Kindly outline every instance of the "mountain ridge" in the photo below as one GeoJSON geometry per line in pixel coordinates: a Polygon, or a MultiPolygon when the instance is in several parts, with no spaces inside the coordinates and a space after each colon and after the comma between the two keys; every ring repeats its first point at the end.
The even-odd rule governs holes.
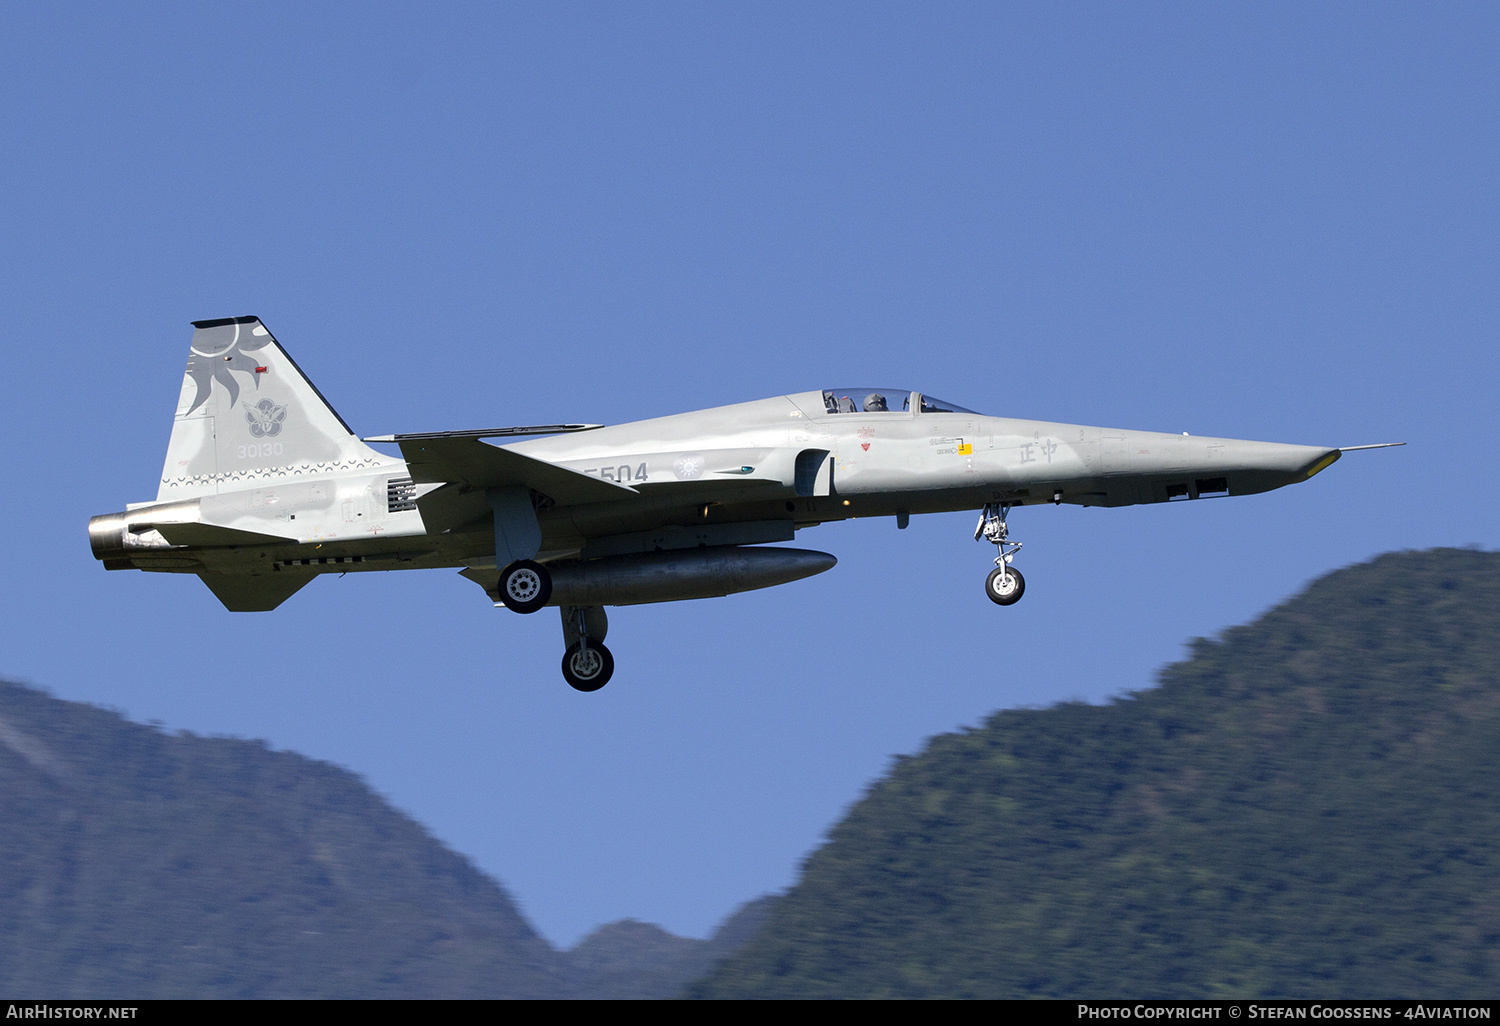
{"type": "MultiPolygon", "coordinates": [[[[38,689],[0,681],[0,973],[0,984],[12,993],[64,997],[666,997],[729,950],[723,936],[744,937],[735,917],[710,941],[677,938],[653,926],[650,945],[618,924],[607,924],[570,952],[553,949],[527,922],[507,890],[387,802],[351,771],[255,741],[174,733],[131,722],[117,712],[55,698],[38,689]]],[[[754,916],[754,902],[737,916],[754,916]]]]}
{"type": "Polygon", "coordinates": [[[1500,979],[1500,555],[1448,549],[1390,554],[1325,576],[1254,621],[1190,643],[1190,657],[1163,669],[1159,685],[1106,703],[996,712],[978,727],[932,738],[919,754],[900,758],[833,829],[755,939],[688,990],[697,997],[1013,997],[1484,996],[1500,979]]]}
{"type": "Polygon", "coordinates": [[[1158,685],[1099,704],[996,711],[978,726],[934,737],[871,784],[806,860],[789,891],[748,902],[707,941],[686,940],[632,919],[601,926],[568,952],[553,949],[526,921],[508,892],[345,769],[252,741],[168,732],[16,683],[0,683],[0,984],[34,997],[668,997],[683,991],[691,997],[1265,997],[1486,996],[1500,978],[1500,554],[1443,549],[1391,554],[1326,575],[1253,621],[1189,642],[1188,657],[1161,670],[1158,685]]]}

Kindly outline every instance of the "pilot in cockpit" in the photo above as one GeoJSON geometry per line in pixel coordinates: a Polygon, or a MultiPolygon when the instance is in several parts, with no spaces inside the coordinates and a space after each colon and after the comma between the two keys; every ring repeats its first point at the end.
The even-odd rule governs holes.
{"type": "Polygon", "coordinates": [[[871,393],[864,400],[863,408],[865,412],[889,412],[886,398],[883,394],[877,393],[871,393]]]}

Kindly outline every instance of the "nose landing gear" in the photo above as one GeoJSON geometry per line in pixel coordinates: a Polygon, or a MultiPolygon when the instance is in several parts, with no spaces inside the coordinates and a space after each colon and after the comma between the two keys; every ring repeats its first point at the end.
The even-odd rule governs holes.
{"type": "Polygon", "coordinates": [[[1023,596],[1026,582],[1020,572],[1006,565],[1000,565],[990,572],[986,580],[986,593],[993,602],[1001,606],[1013,604],[1023,596]]]}
{"type": "Polygon", "coordinates": [[[1012,506],[1002,503],[990,503],[983,508],[974,536],[976,542],[982,538],[996,546],[998,554],[995,560],[995,567],[986,578],[985,591],[987,596],[998,605],[1006,606],[1019,601],[1025,591],[1025,581],[1020,573],[1009,565],[1022,547],[1022,543],[1009,539],[1006,518],[1012,506]]]}

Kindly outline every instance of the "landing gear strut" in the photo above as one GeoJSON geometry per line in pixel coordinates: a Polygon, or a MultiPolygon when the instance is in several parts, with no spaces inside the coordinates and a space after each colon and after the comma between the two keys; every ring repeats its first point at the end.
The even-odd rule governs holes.
{"type": "Polygon", "coordinates": [[[609,681],[614,671],[614,658],[602,641],[609,626],[603,606],[565,606],[560,608],[566,650],[562,660],[562,673],[568,684],[576,690],[583,692],[597,691],[609,681]]]}
{"type": "Polygon", "coordinates": [[[1001,503],[989,503],[984,508],[974,535],[976,542],[982,538],[996,546],[998,553],[995,563],[995,568],[986,579],[985,591],[990,600],[1001,606],[1013,604],[1021,599],[1025,589],[1025,582],[1020,572],[1009,566],[1022,547],[1022,543],[1010,540],[1006,520],[1012,505],[1001,503]]]}

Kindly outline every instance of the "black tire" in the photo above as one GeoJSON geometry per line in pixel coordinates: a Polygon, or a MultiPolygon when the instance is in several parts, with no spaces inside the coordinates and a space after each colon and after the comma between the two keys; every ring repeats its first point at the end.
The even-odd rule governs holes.
{"type": "Polygon", "coordinates": [[[602,643],[591,640],[588,646],[586,660],[580,659],[581,644],[574,644],[568,648],[562,660],[562,672],[565,679],[572,688],[581,692],[591,692],[599,690],[610,680],[614,671],[614,660],[612,654],[602,643]]]}
{"type": "Polygon", "coordinates": [[[501,572],[497,586],[498,593],[503,604],[512,611],[525,614],[536,612],[547,604],[552,592],[552,581],[550,573],[543,565],[530,560],[520,560],[510,564],[501,572]]]}
{"type": "Polygon", "coordinates": [[[1025,581],[1020,572],[1012,567],[1002,565],[995,568],[987,577],[985,587],[986,595],[995,603],[1002,606],[1008,606],[1020,600],[1025,591],[1025,581]]]}

